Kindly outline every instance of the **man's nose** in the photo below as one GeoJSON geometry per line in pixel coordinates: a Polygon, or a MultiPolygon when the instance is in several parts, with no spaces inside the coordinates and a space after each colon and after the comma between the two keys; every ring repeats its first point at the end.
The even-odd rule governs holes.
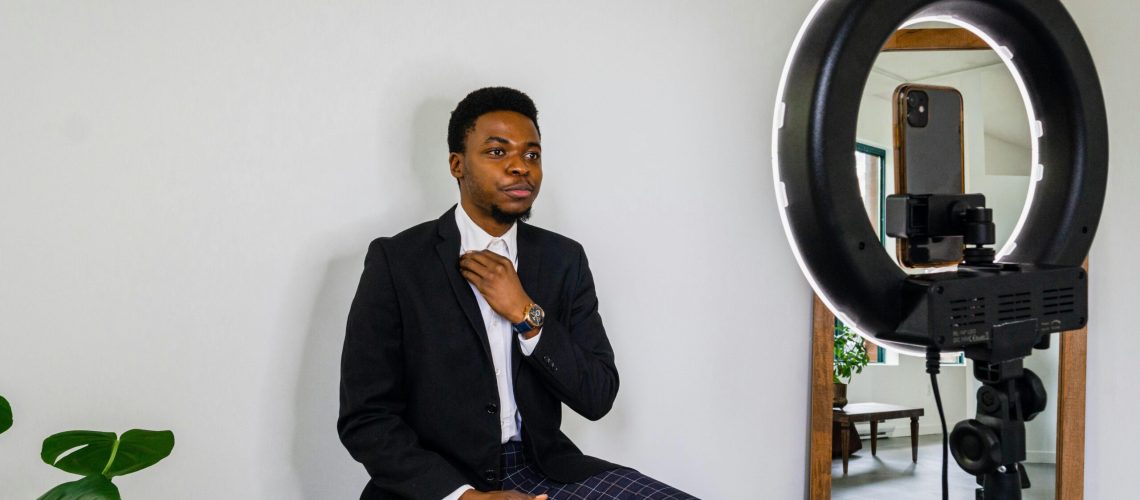
{"type": "Polygon", "coordinates": [[[513,175],[524,176],[529,175],[529,169],[521,159],[515,158],[508,162],[508,172],[513,175]]]}

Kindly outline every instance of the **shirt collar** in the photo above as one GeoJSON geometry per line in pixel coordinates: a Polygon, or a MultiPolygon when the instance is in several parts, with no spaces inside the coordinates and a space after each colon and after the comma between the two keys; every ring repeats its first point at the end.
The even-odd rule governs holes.
{"type": "Polygon", "coordinates": [[[508,256],[512,262],[517,262],[517,232],[518,224],[514,223],[506,233],[497,238],[490,235],[474,222],[466,212],[461,203],[455,210],[456,223],[461,237],[460,254],[470,251],[487,250],[493,239],[501,239],[506,243],[508,256]]]}

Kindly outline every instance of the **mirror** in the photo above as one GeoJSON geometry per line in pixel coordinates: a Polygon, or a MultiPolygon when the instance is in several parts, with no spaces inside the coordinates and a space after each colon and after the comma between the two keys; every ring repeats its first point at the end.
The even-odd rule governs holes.
{"type": "MultiPolygon", "coordinates": [[[[903,83],[920,83],[954,88],[962,94],[965,192],[986,194],[987,204],[993,209],[996,229],[995,249],[1001,249],[1008,240],[1022,212],[1028,191],[1031,168],[1030,132],[1022,95],[1001,58],[987,46],[986,50],[914,50],[882,52],[874,64],[861,102],[857,132],[858,149],[870,147],[886,152],[884,174],[884,195],[895,193],[895,142],[893,137],[892,104],[896,88],[903,83]]],[[[913,30],[961,29],[935,23],[926,23],[913,30]]],[[[894,239],[887,236],[883,246],[897,263],[894,239]]],[[[868,212],[875,228],[880,224],[881,214],[868,212]]],[[[882,202],[869,200],[861,182],[861,188],[870,209],[882,202]]]]}
{"type": "MultiPolygon", "coordinates": [[[[885,251],[897,263],[896,241],[885,234],[883,210],[885,195],[896,193],[896,144],[893,120],[896,89],[902,84],[923,84],[954,88],[962,95],[961,127],[964,189],[966,193],[983,193],[995,221],[995,249],[1000,251],[1008,241],[1022,213],[1029,188],[1032,161],[1030,127],[1023,96],[1001,57],[973,34],[955,26],[938,23],[920,23],[897,32],[875,62],[860,103],[854,164],[867,215],[885,251]]],[[[905,355],[865,341],[870,365],[852,378],[846,389],[847,407],[833,416],[835,458],[832,463],[832,495],[836,498],[895,497],[902,491],[907,497],[936,495],[941,486],[941,427],[923,359],[905,355]],[[848,448],[861,448],[843,460],[841,420],[852,420],[861,440],[848,433],[848,448]],[[909,410],[896,417],[886,408],[909,410]],[[879,414],[856,416],[861,412],[879,410],[879,414]]],[[[1034,488],[1024,491],[1024,498],[1054,498],[1057,403],[1051,399],[1046,410],[1027,424],[1027,469],[1034,488]]],[[[959,353],[944,354],[939,386],[948,428],[975,415],[978,383],[972,375],[972,364],[959,353]]],[[[1050,350],[1035,352],[1025,364],[1042,378],[1050,397],[1058,394],[1058,338],[1050,350]]],[[[950,490],[969,493],[976,486],[973,479],[949,459],[950,490]]],[[[909,272],[945,271],[941,269],[912,269],[899,265],[909,272]]]]}

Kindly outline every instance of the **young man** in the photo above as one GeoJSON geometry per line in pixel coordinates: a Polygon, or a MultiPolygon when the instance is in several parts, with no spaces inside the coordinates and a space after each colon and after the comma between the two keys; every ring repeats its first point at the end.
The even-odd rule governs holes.
{"type": "Polygon", "coordinates": [[[346,447],[372,476],[361,499],[402,498],[431,499],[693,498],[633,470],[582,454],[560,430],[562,404],[594,421],[609,412],[619,387],[614,355],[601,322],[591,274],[581,245],[565,237],[525,224],[543,181],[540,135],[534,103],[522,92],[502,87],[477,90],[464,98],[452,113],[448,133],[450,173],[458,180],[461,202],[439,218],[370,244],[360,284],[350,311],[342,360],[339,436],[346,447]]]}

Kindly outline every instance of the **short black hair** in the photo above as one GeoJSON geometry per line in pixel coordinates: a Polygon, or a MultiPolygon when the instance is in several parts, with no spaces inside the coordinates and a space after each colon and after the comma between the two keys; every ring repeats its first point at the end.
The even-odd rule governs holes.
{"type": "Polygon", "coordinates": [[[475,123],[479,117],[487,113],[497,111],[512,111],[523,115],[530,119],[541,136],[537,120],[537,109],[531,98],[521,91],[506,87],[486,87],[472,92],[459,102],[455,109],[451,112],[447,138],[450,153],[464,153],[464,144],[467,134],[475,128],[475,123]]]}

